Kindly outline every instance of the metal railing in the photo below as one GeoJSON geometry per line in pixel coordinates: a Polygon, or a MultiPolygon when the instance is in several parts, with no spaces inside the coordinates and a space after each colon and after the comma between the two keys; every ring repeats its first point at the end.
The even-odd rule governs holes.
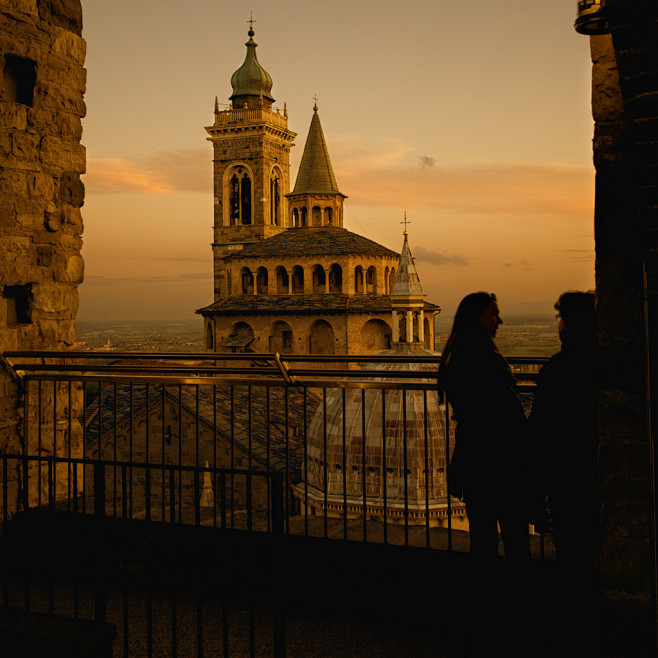
{"type": "MultiPolygon", "coordinates": [[[[104,489],[105,514],[133,518],[173,518],[174,510],[180,524],[193,519],[220,527],[271,529],[271,487],[246,484],[253,472],[277,473],[283,480],[283,515],[285,532],[385,542],[454,548],[454,529],[466,527],[463,504],[447,495],[447,470],[454,439],[449,410],[439,403],[436,393],[437,357],[422,356],[392,356],[241,354],[236,355],[109,352],[38,352],[16,351],[4,354],[24,383],[22,453],[4,456],[2,519],[26,507],[49,505],[83,511],[97,508],[92,463],[106,464],[108,484],[104,489]]],[[[511,358],[528,405],[540,359],[511,358]]]]}
{"type": "MultiPolygon", "coordinates": [[[[261,354],[194,354],[107,352],[15,352],[4,354],[23,384],[21,452],[0,455],[2,529],[11,527],[10,521],[37,508],[60,519],[72,516],[107,523],[144,523],[148,526],[214,533],[220,529],[258,538],[304,536],[457,551],[469,550],[464,504],[447,494],[447,469],[454,441],[450,410],[440,405],[436,390],[437,357],[332,356],[261,354]]],[[[190,591],[178,586],[166,591],[150,582],[137,589],[122,566],[116,580],[58,585],[50,581],[44,590],[30,583],[29,569],[20,587],[3,581],[3,605],[35,610],[35,600],[45,601],[43,612],[113,622],[119,631],[115,649],[125,655],[152,655],[158,635],[157,624],[165,625],[170,655],[186,655],[185,642],[194,644],[198,656],[211,646],[227,655],[255,654],[257,644],[283,656],[287,628],[279,610],[239,606],[223,601],[201,587],[190,591]],[[184,637],[179,623],[184,611],[194,619],[196,637],[184,637]]],[[[521,392],[529,404],[540,359],[510,359],[518,374],[521,392]]],[[[536,557],[545,555],[543,539],[535,537],[533,551],[536,557]]]]}

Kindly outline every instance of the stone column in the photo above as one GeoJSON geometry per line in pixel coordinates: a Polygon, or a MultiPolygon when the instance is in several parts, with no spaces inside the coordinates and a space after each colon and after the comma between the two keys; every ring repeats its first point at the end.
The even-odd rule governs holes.
{"type": "Polygon", "coordinates": [[[646,0],[608,0],[606,7],[612,35],[591,36],[593,71],[594,162],[596,167],[596,197],[595,218],[597,310],[605,376],[599,404],[601,511],[601,588],[604,617],[604,656],[656,655],[656,493],[655,452],[648,417],[657,415],[648,398],[648,391],[656,387],[655,367],[648,354],[656,340],[655,309],[658,292],[657,240],[658,230],[658,134],[655,129],[658,115],[658,8],[646,0]]]}
{"type": "Polygon", "coordinates": [[[399,321],[398,312],[394,310],[392,314],[392,341],[395,343],[399,342],[399,321]]]}
{"type": "Polygon", "coordinates": [[[412,344],[413,342],[413,312],[409,309],[406,313],[406,339],[407,343],[412,344]]]}

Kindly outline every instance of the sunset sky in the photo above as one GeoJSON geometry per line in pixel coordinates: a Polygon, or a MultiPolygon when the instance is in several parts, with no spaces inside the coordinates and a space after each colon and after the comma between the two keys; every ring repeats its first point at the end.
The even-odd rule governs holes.
{"type": "Polygon", "coordinates": [[[212,152],[204,127],[212,124],[215,95],[225,105],[231,93],[230,76],[244,61],[249,16],[252,11],[259,62],[272,75],[275,106],[287,105],[290,129],[298,133],[291,157],[293,182],[311,119],[315,95],[339,187],[346,196],[344,227],[400,251],[405,210],[409,221],[409,241],[427,298],[452,316],[459,300],[470,291],[487,290],[497,293],[502,313],[549,312],[561,291],[594,287],[593,222],[594,172],[592,167],[589,39],[574,32],[576,0],[459,0],[332,0],[251,0],[83,0],[88,79],[83,141],[87,149],[86,200],[83,210],[85,281],[80,288],[79,319],[193,319],[195,309],[212,303],[212,152]]]}

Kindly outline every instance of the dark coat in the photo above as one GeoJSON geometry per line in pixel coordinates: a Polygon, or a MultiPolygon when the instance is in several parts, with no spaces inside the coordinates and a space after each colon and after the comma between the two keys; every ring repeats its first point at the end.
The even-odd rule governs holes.
{"type": "Polygon", "coordinates": [[[526,468],[524,432],[526,420],[522,405],[516,391],[516,381],[505,358],[499,353],[492,340],[485,336],[472,336],[460,336],[455,339],[443,378],[446,395],[457,421],[455,447],[449,469],[449,490],[451,495],[463,498],[482,493],[497,498],[520,495],[526,468]]]}
{"type": "Polygon", "coordinates": [[[598,448],[597,407],[600,384],[598,351],[595,346],[564,347],[543,366],[538,376],[537,387],[529,422],[535,456],[537,482],[544,494],[551,496],[571,497],[575,501],[584,497],[589,501],[596,496],[597,484],[597,452],[598,448]]]}

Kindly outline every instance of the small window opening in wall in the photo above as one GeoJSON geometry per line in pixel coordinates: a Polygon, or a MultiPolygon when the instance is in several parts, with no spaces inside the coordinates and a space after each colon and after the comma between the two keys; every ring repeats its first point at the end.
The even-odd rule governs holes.
{"type": "Polygon", "coordinates": [[[36,79],[36,64],[31,60],[8,54],[5,57],[2,79],[2,85],[0,89],[0,100],[11,102],[20,103],[29,106],[33,105],[34,90],[36,79]]]}
{"type": "Polygon", "coordinates": [[[14,326],[22,324],[29,324],[31,321],[31,311],[30,307],[31,297],[31,285],[23,286],[5,286],[3,295],[6,300],[6,322],[7,326],[14,326]]]}

